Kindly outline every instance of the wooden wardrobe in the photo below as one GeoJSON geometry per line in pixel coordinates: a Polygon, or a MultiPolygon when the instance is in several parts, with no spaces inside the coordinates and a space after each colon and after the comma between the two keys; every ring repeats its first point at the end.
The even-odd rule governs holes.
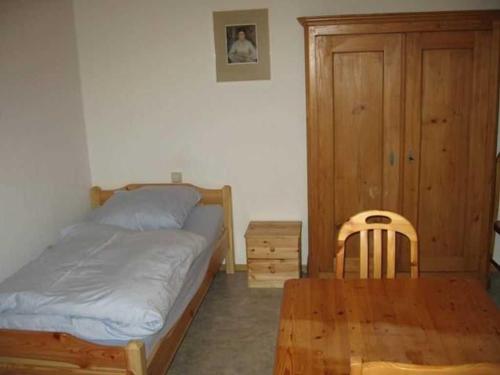
{"type": "MultiPolygon", "coordinates": [[[[308,163],[309,242],[308,272],[312,278],[332,273],[338,228],[353,214],[367,209],[385,209],[401,213],[413,223],[419,235],[420,272],[456,273],[485,278],[487,270],[492,237],[493,181],[497,130],[500,11],[469,11],[464,12],[448,12],[309,17],[299,19],[305,30],[308,163]]],[[[407,245],[400,239],[398,247],[398,270],[404,272],[409,266],[407,245]]],[[[358,266],[357,241],[352,241],[347,251],[346,268],[354,270],[358,266]]]]}

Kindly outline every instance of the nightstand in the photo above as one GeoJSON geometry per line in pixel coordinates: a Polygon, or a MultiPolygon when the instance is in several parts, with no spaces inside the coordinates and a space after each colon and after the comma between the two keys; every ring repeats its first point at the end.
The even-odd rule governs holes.
{"type": "Polygon", "coordinates": [[[249,287],[282,287],[285,281],[292,278],[300,278],[301,262],[301,231],[302,223],[298,221],[251,221],[245,234],[247,255],[248,273],[248,283],[249,287]]]}

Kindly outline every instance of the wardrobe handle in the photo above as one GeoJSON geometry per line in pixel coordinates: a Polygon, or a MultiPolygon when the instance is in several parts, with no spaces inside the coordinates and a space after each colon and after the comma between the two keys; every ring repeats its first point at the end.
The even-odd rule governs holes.
{"type": "Polygon", "coordinates": [[[408,159],[410,162],[415,160],[415,158],[414,158],[412,150],[411,149],[408,153],[408,159]]]}

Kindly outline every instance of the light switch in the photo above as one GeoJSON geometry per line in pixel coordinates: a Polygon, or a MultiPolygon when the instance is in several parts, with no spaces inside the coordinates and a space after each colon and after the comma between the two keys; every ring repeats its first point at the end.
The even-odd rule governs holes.
{"type": "Polygon", "coordinates": [[[182,172],[171,172],[171,182],[174,183],[182,183],[182,172]]]}

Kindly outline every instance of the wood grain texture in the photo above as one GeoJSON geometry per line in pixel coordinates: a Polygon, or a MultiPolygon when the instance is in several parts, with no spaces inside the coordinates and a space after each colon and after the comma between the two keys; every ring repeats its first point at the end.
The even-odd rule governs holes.
{"type": "MultiPolygon", "coordinates": [[[[232,196],[232,191],[230,185],[225,185],[222,189],[222,199],[220,203],[223,207],[224,213],[224,226],[227,230],[227,251],[225,255],[226,273],[231,274],[235,273],[235,262],[234,239],[233,219],[232,196]]],[[[207,196],[206,200],[208,201],[208,192],[207,196]]]]}
{"type": "Polygon", "coordinates": [[[358,213],[345,222],[340,229],[338,236],[336,259],[336,277],[340,279],[344,278],[346,251],[348,241],[352,240],[354,234],[359,233],[360,249],[360,278],[364,279],[368,278],[369,272],[369,265],[368,236],[369,232],[373,233],[374,250],[373,255],[373,273],[375,278],[380,278],[382,271],[382,232],[387,233],[386,250],[386,272],[387,278],[395,278],[396,252],[396,233],[407,237],[410,243],[411,254],[410,275],[413,279],[418,277],[418,244],[417,234],[411,223],[405,218],[400,215],[389,211],[371,210],[358,213]]]}
{"type": "Polygon", "coordinates": [[[138,375],[139,374],[146,374],[146,356],[145,347],[144,343],[140,340],[131,340],[125,347],[126,356],[127,362],[127,369],[129,373],[138,375]]]}
{"type": "MultiPolygon", "coordinates": [[[[498,136],[498,123],[499,101],[499,89],[498,91],[499,77],[500,53],[500,20],[495,20],[493,24],[490,54],[489,79],[489,85],[488,118],[488,128],[487,133],[491,135],[486,139],[486,148],[490,151],[490,155],[485,154],[485,165],[486,173],[491,176],[485,187],[485,191],[490,190],[495,191],[495,177],[496,173],[493,158],[496,153],[496,147],[495,142],[498,136]]],[[[488,279],[490,262],[493,255],[494,239],[494,235],[490,234],[489,251],[481,253],[481,259],[479,259],[479,273],[487,286],[490,280],[488,279]]],[[[490,221],[487,228],[483,228],[487,233],[491,225],[497,218],[495,209],[499,206],[490,207],[490,221]]]]}
{"type": "Polygon", "coordinates": [[[70,375],[132,375],[132,373],[125,369],[99,368],[84,368],[68,366],[67,364],[55,362],[48,363],[47,361],[25,361],[21,363],[14,361],[9,364],[9,359],[3,360],[2,365],[0,368],[0,374],[5,375],[63,375],[61,374],[70,375]]]}
{"type": "Polygon", "coordinates": [[[310,93],[321,92],[325,95],[312,95],[317,107],[313,109],[316,120],[310,132],[314,140],[314,148],[311,152],[311,157],[309,164],[315,179],[309,181],[310,205],[310,231],[314,233],[314,237],[310,237],[309,249],[318,249],[308,253],[310,262],[308,263],[309,275],[314,277],[317,271],[324,269],[330,259],[330,255],[321,249],[332,248],[335,236],[331,229],[335,225],[334,218],[334,177],[333,170],[334,150],[332,146],[334,137],[333,120],[332,102],[333,96],[333,86],[331,80],[333,71],[332,62],[332,57],[328,38],[316,38],[316,68],[317,76],[314,77],[316,90],[310,93]]]}
{"type": "Polygon", "coordinates": [[[351,356],[362,358],[366,362],[378,361],[441,366],[484,362],[500,364],[500,312],[478,281],[461,279],[391,279],[341,280],[311,279],[289,280],[285,284],[274,373],[291,375],[298,374],[349,374],[351,356]]]}
{"type": "Polygon", "coordinates": [[[490,232],[484,233],[484,227],[488,226],[493,196],[491,192],[490,177],[485,167],[492,145],[485,146],[489,124],[487,116],[488,97],[489,51],[491,32],[462,32],[416,33],[407,36],[407,83],[406,132],[407,157],[405,161],[404,213],[416,226],[420,241],[421,255],[420,267],[422,271],[464,271],[479,272],[480,259],[489,246],[490,232]]]}
{"type": "Polygon", "coordinates": [[[401,32],[457,30],[489,30],[493,28],[494,24],[500,16],[500,11],[496,10],[489,10],[485,11],[455,11],[433,12],[400,13],[353,15],[344,15],[309,17],[299,17],[298,20],[304,27],[312,30],[314,35],[322,35],[372,33],[401,32]]]}
{"type": "Polygon", "coordinates": [[[500,364],[484,363],[456,365],[454,366],[434,366],[416,365],[393,362],[363,362],[360,357],[351,358],[351,366],[350,375],[438,375],[442,374],[447,375],[498,375],[500,372],[500,364]]]}
{"type": "MultiPolygon", "coordinates": [[[[317,102],[317,95],[315,95],[317,88],[316,82],[317,64],[316,58],[317,48],[317,39],[309,27],[304,28],[305,68],[306,107],[307,127],[306,131],[307,135],[307,170],[308,192],[308,205],[309,213],[308,217],[309,225],[308,248],[311,249],[316,248],[321,245],[325,235],[329,236],[331,232],[321,233],[323,227],[320,223],[322,218],[319,214],[314,215],[313,212],[317,212],[318,203],[320,198],[317,193],[317,189],[310,188],[317,183],[319,172],[316,163],[318,152],[318,123],[316,114],[317,102]],[[311,236],[312,231],[312,227],[318,228],[314,231],[316,236],[311,236]]],[[[319,276],[320,257],[309,250],[307,263],[308,267],[308,271],[311,276],[319,276]]]]}
{"type": "MultiPolygon", "coordinates": [[[[316,103],[314,122],[308,120],[309,134],[314,134],[314,149],[310,153],[309,167],[312,171],[309,181],[310,247],[309,275],[316,276],[321,272],[332,271],[334,254],[330,250],[335,247],[338,228],[356,212],[373,208],[397,210],[399,202],[401,109],[401,56],[402,36],[398,34],[389,35],[331,36],[317,37],[316,46],[315,91],[311,93],[316,103]]],[[[358,257],[359,247],[354,240],[349,256],[358,257]]]]}
{"type": "MultiPolygon", "coordinates": [[[[35,360],[48,360],[70,364],[82,368],[104,367],[117,368],[126,368],[127,361],[124,349],[120,347],[107,346],[94,344],[77,338],[71,335],[63,333],[52,333],[32,331],[10,330],[0,329],[0,358],[29,358],[35,360]]],[[[0,373],[2,373],[2,359],[0,359],[0,373]]]]}
{"type": "MultiPolygon", "coordinates": [[[[491,252],[495,139],[498,108],[498,80],[500,33],[500,10],[488,11],[440,12],[308,17],[298,19],[305,29],[308,156],[309,254],[308,259],[309,274],[314,277],[332,274],[332,251],[340,225],[356,212],[369,209],[386,209],[403,214],[416,226],[422,241],[421,267],[424,272],[446,272],[469,273],[485,280],[491,252]]],[[[396,236],[396,248],[399,255],[395,272],[408,271],[407,264],[411,263],[410,244],[396,236]]],[[[359,241],[353,241],[348,256],[359,261],[359,241]]],[[[348,272],[358,271],[349,268],[352,263],[349,258],[344,261],[348,272]]],[[[369,253],[375,251],[370,238],[368,243],[369,253]]]]}
{"type": "Polygon", "coordinates": [[[245,235],[247,255],[248,273],[248,285],[251,287],[282,287],[285,281],[292,278],[299,278],[301,271],[301,235],[302,223],[295,221],[251,221],[248,226],[245,235]]]}
{"type": "Polygon", "coordinates": [[[382,230],[376,228],[373,232],[374,251],[373,254],[374,269],[373,273],[374,278],[380,279],[382,276],[382,230]]]}

